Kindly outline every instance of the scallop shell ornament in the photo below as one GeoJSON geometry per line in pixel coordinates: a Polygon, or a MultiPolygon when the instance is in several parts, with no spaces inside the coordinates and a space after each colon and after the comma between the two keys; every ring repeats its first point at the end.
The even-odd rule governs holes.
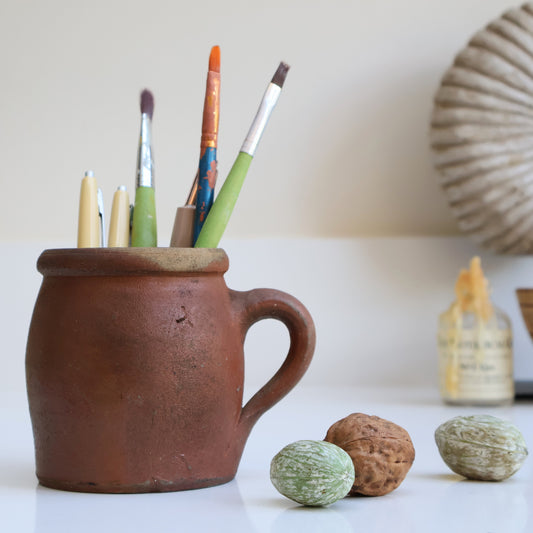
{"type": "Polygon", "coordinates": [[[484,247],[498,253],[519,254],[533,254],[533,3],[529,3],[508,11],[473,36],[466,47],[456,56],[453,64],[445,73],[436,95],[431,124],[431,144],[434,164],[440,174],[440,181],[460,229],[473,237],[475,241],[484,247]]]}

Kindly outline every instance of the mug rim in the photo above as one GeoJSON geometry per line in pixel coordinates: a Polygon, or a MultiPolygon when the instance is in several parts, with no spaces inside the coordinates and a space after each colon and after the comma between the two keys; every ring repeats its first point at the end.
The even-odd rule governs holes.
{"type": "Polygon", "coordinates": [[[47,249],[42,252],[37,262],[37,270],[45,276],[78,276],[141,275],[168,274],[182,275],[186,273],[222,273],[227,271],[229,266],[229,260],[225,251],[220,248],[199,248],[129,247],[127,248],[79,248],[47,249]]]}

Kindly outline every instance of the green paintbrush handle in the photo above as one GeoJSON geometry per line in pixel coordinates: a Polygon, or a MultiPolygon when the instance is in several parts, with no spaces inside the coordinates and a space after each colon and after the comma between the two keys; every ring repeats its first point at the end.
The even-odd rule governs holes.
{"type": "Polygon", "coordinates": [[[194,247],[205,248],[216,248],[218,245],[228,223],[253,157],[246,152],[240,152],[220,190],[211,208],[194,247]]]}
{"type": "Polygon", "coordinates": [[[154,188],[145,186],[139,186],[136,190],[135,201],[133,213],[131,243],[131,247],[157,247],[157,233],[155,203],[155,193],[154,188]]]}

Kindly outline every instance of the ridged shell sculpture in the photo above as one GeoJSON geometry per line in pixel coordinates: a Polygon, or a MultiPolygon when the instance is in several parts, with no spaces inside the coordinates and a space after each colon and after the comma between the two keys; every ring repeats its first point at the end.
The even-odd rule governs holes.
{"type": "Polygon", "coordinates": [[[436,95],[431,124],[431,143],[434,163],[441,177],[441,183],[460,229],[470,235],[482,246],[498,253],[519,254],[533,253],[533,2],[507,12],[473,36],[466,47],[456,56],[453,64],[445,73],[436,95]]]}

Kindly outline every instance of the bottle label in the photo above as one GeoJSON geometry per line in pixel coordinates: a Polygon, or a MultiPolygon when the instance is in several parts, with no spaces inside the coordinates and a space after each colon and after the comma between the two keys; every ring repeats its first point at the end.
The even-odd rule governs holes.
{"type": "Polygon", "coordinates": [[[512,330],[474,330],[457,330],[454,335],[440,333],[438,338],[440,387],[443,398],[451,400],[493,401],[512,398],[514,393],[512,347],[512,330]]]}

